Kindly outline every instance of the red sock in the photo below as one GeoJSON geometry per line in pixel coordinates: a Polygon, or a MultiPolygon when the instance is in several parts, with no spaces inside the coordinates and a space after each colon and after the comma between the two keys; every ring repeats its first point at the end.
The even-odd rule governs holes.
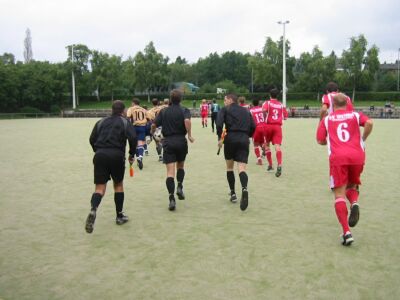
{"type": "Polygon", "coordinates": [[[268,162],[269,166],[272,166],[272,154],[270,150],[268,150],[266,151],[266,155],[268,162]]]}
{"type": "Polygon", "coordinates": [[[335,209],[337,217],[343,229],[343,230],[344,235],[347,231],[350,231],[348,223],[348,211],[345,199],[343,198],[337,198],[335,204],[335,209]]]}
{"type": "Polygon", "coordinates": [[[356,190],[352,188],[346,190],[346,196],[350,203],[351,204],[352,204],[358,201],[358,197],[359,195],[357,191],[358,190],[356,190]]]}
{"type": "Polygon", "coordinates": [[[282,165],[282,151],[277,151],[276,154],[278,165],[282,165]]]}
{"type": "Polygon", "coordinates": [[[254,147],[254,151],[257,158],[257,159],[260,158],[260,150],[258,146],[256,147],[254,147]]]}

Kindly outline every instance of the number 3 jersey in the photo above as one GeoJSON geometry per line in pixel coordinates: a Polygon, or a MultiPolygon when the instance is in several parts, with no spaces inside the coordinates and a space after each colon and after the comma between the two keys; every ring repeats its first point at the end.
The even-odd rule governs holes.
{"type": "Polygon", "coordinates": [[[369,118],[360,112],[351,112],[344,110],[337,110],[322,119],[318,127],[317,134],[317,141],[322,141],[326,140],[328,150],[330,166],[347,165],[363,165],[365,161],[365,155],[364,144],[359,127],[364,125],[369,118]]]}
{"type": "Polygon", "coordinates": [[[287,119],[288,115],[286,108],[277,100],[275,99],[271,99],[263,103],[262,109],[266,112],[266,116],[265,120],[267,124],[274,125],[282,125],[283,121],[283,120],[287,119]]]}

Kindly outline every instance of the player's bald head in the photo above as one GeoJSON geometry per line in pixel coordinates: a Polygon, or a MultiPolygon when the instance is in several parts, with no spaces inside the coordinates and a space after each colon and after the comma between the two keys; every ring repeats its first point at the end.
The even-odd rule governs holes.
{"type": "Polygon", "coordinates": [[[347,103],[347,96],[342,93],[337,93],[339,94],[334,95],[333,99],[333,103],[336,108],[341,108],[346,107],[347,103]]]}

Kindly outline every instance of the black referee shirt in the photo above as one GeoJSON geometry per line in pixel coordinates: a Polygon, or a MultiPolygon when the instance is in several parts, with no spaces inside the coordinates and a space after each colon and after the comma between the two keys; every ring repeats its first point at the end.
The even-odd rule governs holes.
{"type": "Polygon", "coordinates": [[[236,103],[233,103],[228,106],[223,107],[218,114],[216,124],[218,138],[220,140],[223,129],[224,123],[228,135],[226,135],[231,137],[237,134],[244,135],[244,134],[251,138],[255,130],[255,124],[253,119],[248,109],[240,106],[236,103]]]}
{"type": "Polygon", "coordinates": [[[184,121],[186,119],[190,119],[191,115],[190,111],[186,108],[178,104],[172,104],[172,105],[160,111],[155,120],[156,127],[162,126],[162,133],[164,137],[175,136],[180,135],[184,137],[187,133],[184,121]]]}
{"type": "Polygon", "coordinates": [[[117,115],[112,115],[112,116],[104,118],[98,121],[95,125],[90,136],[89,140],[94,152],[101,151],[112,151],[119,150],[125,156],[126,140],[128,139],[130,149],[130,153],[133,157],[135,154],[137,143],[136,132],[134,126],[126,119],[121,116],[117,115]]]}

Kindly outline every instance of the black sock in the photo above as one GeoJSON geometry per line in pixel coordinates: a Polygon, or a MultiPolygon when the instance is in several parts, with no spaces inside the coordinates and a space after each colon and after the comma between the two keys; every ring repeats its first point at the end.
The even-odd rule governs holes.
{"type": "Polygon", "coordinates": [[[241,171],[243,172],[239,173],[240,180],[242,187],[242,189],[247,189],[248,179],[248,177],[245,171],[241,171]]]}
{"type": "Polygon", "coordinates": [[[231,192],[235,192],[235,178],[234,171],[227,171],[227,178],[231,192]]]}
{"type": "Polygon", "coordinates": [[[161,156],[161,153],[162,147],[159,143],[156,147],[157,154],[160,156],[161,156]]]}
{"type": "Polygon", "coordinates": [[[173,195],[175,190],[175,185],[174,178],[172,177],[167,177],[166,181],[166,185],[168,190],[168,193],[171,195],[173,195]]]}
{"type": "Polygon", "coordinates": [[[116,212],[117,216],[121,213],[123,209],[124,197],[124,192],[116,192],[115,194],[114,192],[114,197],[116,212]]]}
{"type": "Polygon", "coordinates": [[[92,210],[97,210],[98,207],[102,199],[102,195],[98,193],[93,193],[92,196],[91,200],[91,204],[92,210]]]}
{"type": "Polygon", "coordinates": [[[177,177],[178,187],[182,188],[182,184],[184,179],[185,173],[184,169],[178,169],[177,172],[177,177]]]}

